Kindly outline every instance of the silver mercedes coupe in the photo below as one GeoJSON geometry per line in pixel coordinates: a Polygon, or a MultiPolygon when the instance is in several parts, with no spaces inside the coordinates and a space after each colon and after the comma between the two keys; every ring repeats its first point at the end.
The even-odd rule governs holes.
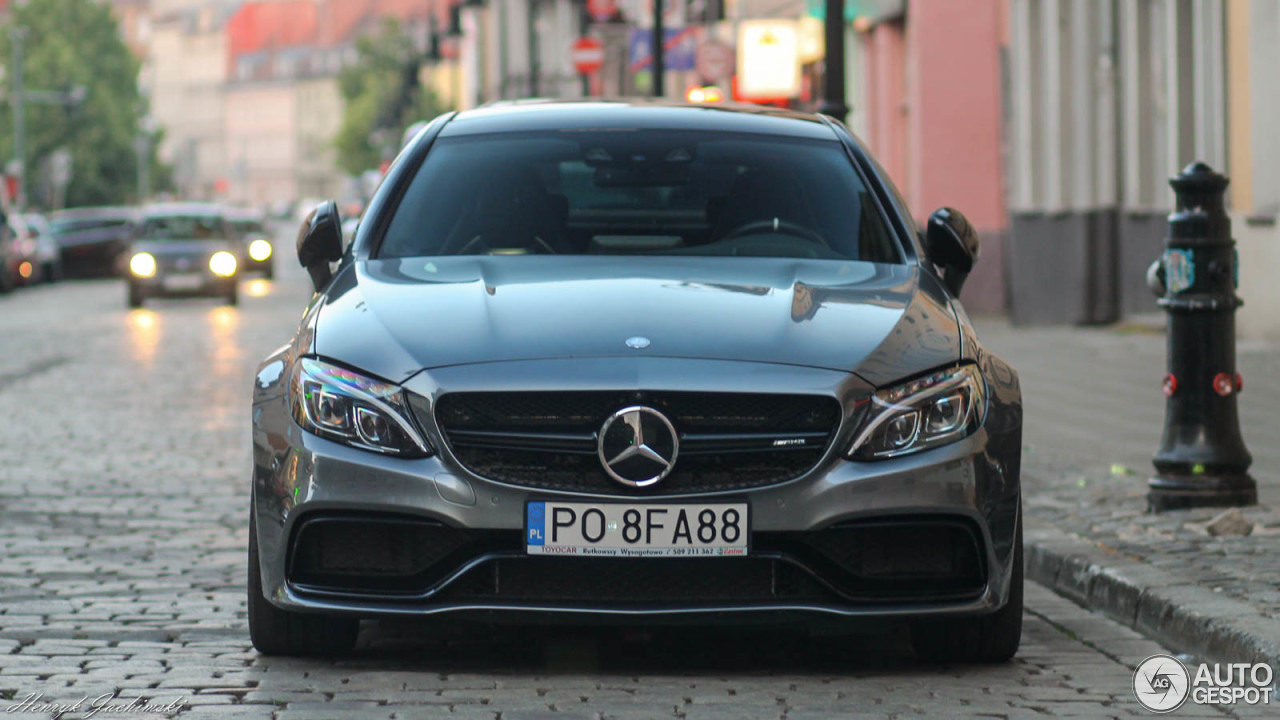
{"type": "Polygon", "coordinates": [[[1021,399],[1017,373],[980,344],[957,297],[978,253],[978,236],[959,211],[941,208],[920,228],[886,175],[845,127],[828,117],[746,105],[703,106],[620,100],[595,102],[517,102],[440,116],[402,150],[345,247],[336,205],[322,203],[303,225],[296,250],[317,291],[294,338],[260,365],[252,404],[253,466],[248,602],[252,644],[268,654],[336,653],[352,648],[361,619],[433,615],[487,622],[743,623],[908,624],[919,656],[950,661],[1000,662],[1012,657],[1020,641],[1023,584],[1020,501],[1021,399]]]}

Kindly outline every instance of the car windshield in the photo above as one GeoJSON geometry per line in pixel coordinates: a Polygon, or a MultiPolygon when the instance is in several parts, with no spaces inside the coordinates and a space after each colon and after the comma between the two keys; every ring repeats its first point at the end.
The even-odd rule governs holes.
{"type": "Polygon", "coordinates": [[[519,133],[443,138],[435,143],[395,212],[376,256],[387,258],[442,255],[599,254],[788,257],[902,262],[900,250],[871,194],[838,142],[722,132],[654,130],[586,130],[519,133]]]}
{"type": "Polygon", "coordinates": [[[243,237],[263,234],[264,230],[262,223],[256,220],[237,220],[231,222],[233,229],[239,236],[243,237]]]}
{"type": "Polygon", "coordinates": [[[155,216],[146,218],[138,235],[140,239],[151,241],[180,240],[207,240],[222,239],[226,237],[226,232],[221,218],[211,215],[191,215],[189,216],[155,216]]]}

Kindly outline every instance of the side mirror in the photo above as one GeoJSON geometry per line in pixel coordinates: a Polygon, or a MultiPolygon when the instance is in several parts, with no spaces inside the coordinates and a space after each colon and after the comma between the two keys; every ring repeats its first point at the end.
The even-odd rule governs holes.
{"type": "Polygon", "coordinates": [[[314,288],[318,293],[332,278],[330,264],[341,259],[344,246],[340,215],[336,203],[331,200],[317,206],[302,223],[297,240],[297,252],[300,263],[310,274],[314,288]]]}
{"type": "Polygon", "coordinates": [[[963,285],[979,256],[979,239],[971,224],[959,211],[944,207],[933,212],[928,219],[925,241],[929,260],[941,270],[943,283],[952,294],[958,297],[963,285]]]}

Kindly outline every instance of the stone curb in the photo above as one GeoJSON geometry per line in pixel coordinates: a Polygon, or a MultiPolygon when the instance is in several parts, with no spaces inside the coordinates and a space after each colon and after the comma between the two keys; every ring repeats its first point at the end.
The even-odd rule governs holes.
{"type": "Polygon", "coordinates": [[[1028,528],[1025,545],[1027,578],[1039,583],[1089,609],[1097,611],[1178,652],[1188,653],[1202,661],[1230,663],[1263,661],[1280,670],[1280,621],[1261,615],[1257,609],[1165,571],[1134,560],[1051,527],[1028,528]]]}

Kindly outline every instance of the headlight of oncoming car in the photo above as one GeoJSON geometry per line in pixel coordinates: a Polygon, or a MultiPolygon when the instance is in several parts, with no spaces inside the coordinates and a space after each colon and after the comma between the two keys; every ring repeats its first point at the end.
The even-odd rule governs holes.
{"type": "Polygon", "coordinates": [[[856,460],[874,460],[898,456],[928,449],[959,440],[974,431],[981,424],[986,407],[986,389],[984,381],[976,366],[966,365],[935,372],[908,382],[876,392],[870,399],[870,405],[849,452],[849,458],[856,460]]]}
{"type": "Polygon", "coordinates": [[[222,277],[229,277],[235,274],[238,263],[236,258],[232,253],[225,251],[218,251],[211,256],[209,263],[210,270],[216,275],[222,277]]]}
{"type": "Polygon", "coordinates": [[[248,247],[248,255],[255,261],[262,262],[268,259],[272,253],[272,247],[269,241],[259,238],[251,242],[248,247]]]}
{"type": "Polygon", "coordinates": [[[157,264],[154,257],[150,253],[140,252],[133,255],[130,260],[129,267],[133,275],[144,278],[149,278],[155,275],[157,268],[157,264]]]}
{"type": "Polygon", "coordinates": [[[291,385],[293,418],[305,429],[323,437],[365,450],[404,457],[424,457],[432,453],[430,446],[410,420],[403,392],[400,387],[368,378],[352,371],[310,358],[303,358],[295,366],[291,385]]]}

